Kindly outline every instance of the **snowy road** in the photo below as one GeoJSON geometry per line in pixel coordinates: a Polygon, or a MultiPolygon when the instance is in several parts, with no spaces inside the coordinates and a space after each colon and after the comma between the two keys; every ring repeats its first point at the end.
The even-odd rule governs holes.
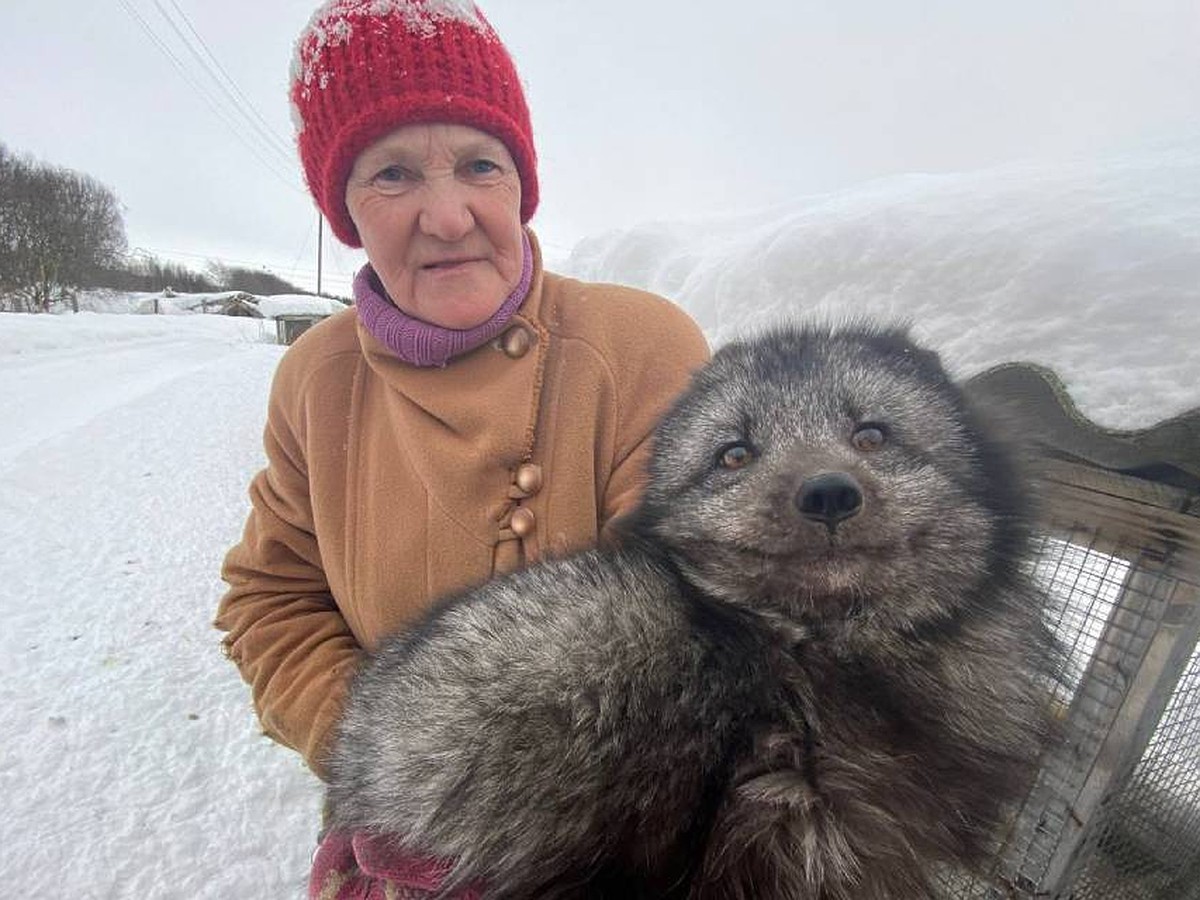
{"type": "Polygon", "coordinates": [[[0,608],[5,623],[0,648],[6,678],[0,684],[0,787],[7,811],[0,826],[0,880],[7,896],[105,898],[300,898],[319,814],[319,789],[297,758],[258,735],[246,688],[221,653],[211,619],[222,586],[218,576],[221,555],[237,535],[246,511],[246,483],[261,461],[260,438],[267,385],[281,350],[233,328],[210,334],[179,322],[170,333],[108,339],[92,334],[43,351],[6,352],[0,339],[0,371],[6,390],[0,405],[0,608]]]}

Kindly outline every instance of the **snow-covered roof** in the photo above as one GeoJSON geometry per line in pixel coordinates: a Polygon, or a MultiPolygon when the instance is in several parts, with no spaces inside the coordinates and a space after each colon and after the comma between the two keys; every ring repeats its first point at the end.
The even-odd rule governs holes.
{"type": "Polygon", "coordinates": [[[308,295],[275,295],[271,296],[253,298],[255,304],[264,317],[269,318],[300,315],[307,316],[321,316],[332,315],[347,308],[346,304],[334,299],[308,295]]]}

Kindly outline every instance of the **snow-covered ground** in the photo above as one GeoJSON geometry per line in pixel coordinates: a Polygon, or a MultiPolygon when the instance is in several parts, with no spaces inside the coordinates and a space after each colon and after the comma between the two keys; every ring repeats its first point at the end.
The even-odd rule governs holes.
{"type": "MultiPolygon", "coordinates": [[[[16,897],[129,898],[301,898],[319,818],[320,787],[295,756],[261,736],[236,669],[222,657],[211,619],[220,593],[219,563],[245,518],[247,482],[262,460],[260,438],[269,379],[280,354],[269,322],[200,315],[0,315],[0,655],[0,791],[7,812],[0,821],[0,893],[16,897]]],[[[1200,404],[1200,158],[1104,168],[897,180],[736,221],[637,228],[582,243],[570,265],[583,274],[650,286],[682,300],[717,342],[759,321],[796,313],[905,316],[963,372],[1006,359],[1035,359],[1063,369],[1085,410],[1110,425],[1139,426],[1200,404]]]]}
{"type": "Polygon", "coordinates": [[[248,480],[262,462],[261,433],[267,384],[283,348],[261,342],[259,321],[211,316],[0,316],[0,573],[0,654],[5,676],[0,682],[0,791],[7,812],[0,819],[0,893],[14,897],[143,898],[301,898],[321,803],[317,782],[295,757],[261,736],[237,672],[223,657],[211,621],[220,592],[219,563],[244,521],[248,480]]]}

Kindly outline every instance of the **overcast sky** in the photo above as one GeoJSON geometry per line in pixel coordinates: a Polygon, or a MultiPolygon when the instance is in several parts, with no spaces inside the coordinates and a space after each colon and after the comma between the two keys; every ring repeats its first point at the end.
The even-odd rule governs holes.
{"type": "MultiPolygon", "coordinates": [[[[580,236],[653,219],[688,219],[715,212],[752,210],[901,173],[971,171],[1018,160],[1059,160],[1121,152],[1142,143],[1196,134],[1200,87],[1200,0],[762,0],[732,4],[723,0],[487,0],[482,7],[510,48],[526,86],[539,151],[543,202],[533,224],[552,259],[565,257],[580,236]]],[[[270,269],[306,287],[315,287],[317,215],[300,179],[287,103],[287,74],[294,41],[317,3],[304,0],[0,0],[0,140],[12,150],[87,172],[110,186],[122,202],[131,246],[201,267],[207,258],[270,269]],[[207,61],[203,67],[180,35],[207,61]]],[[[335,247],[326,233],[325,289],[344,290],[359,257],[335,247]]]]}

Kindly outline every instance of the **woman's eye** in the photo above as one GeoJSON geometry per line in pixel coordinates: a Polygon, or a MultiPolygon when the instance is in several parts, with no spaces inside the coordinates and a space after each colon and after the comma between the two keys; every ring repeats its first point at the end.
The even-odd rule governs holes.
{"type": "Polygon", "coordinates": [[[488,159],[481,158],[471,161],[467,167],[469,172],[473,175],[488,175],[496,173],[500,171],[499,165],[488,159]]]}
{"type": "Polygon", "coordinates": [[[883,425],[867,424],[858,427],[851,436],[851,445],[861,452],[872,452],[880,449],[887,443],[887,437],[883,425]]]}
{"type": "Polygon", "coordinates": [[[375,185],[387,188],[392,188],[410,181],[410,174],[403,167],[396,165],[392,165],[382,169],[373,176],[372,181],[375,185]]]}
{"type": "Polygon", "coordinates": [[[755,456],[751,448],[745,444],[739,442],[727,446],[718,454],[718,462],[721,467],[728,470],[738,470],[748,465],[754,460],[755,456]]]}

